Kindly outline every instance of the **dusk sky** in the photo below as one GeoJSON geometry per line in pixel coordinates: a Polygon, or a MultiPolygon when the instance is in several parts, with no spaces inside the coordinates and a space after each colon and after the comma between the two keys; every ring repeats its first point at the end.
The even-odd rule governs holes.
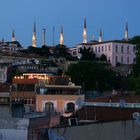
{"type": "Polygon", "coordinates": [[[88,41],[92,39],[94,34],[94,39],[98,39],[99,29],[101,28],[103,32],[103,40],[118,39],[123,39],[124,35],[125,22],[128,21],[129,29],[129,38],[140,34],[140,0],[1,0],[0,17],[0,39],[4,38],[5,41],[10,41],[11,39],[12,30],[14,29],[15,31],[16,40],[20,42],[24,47],[31,45],[32,32],[33,28],[33,24],[34,20],[36,21],[37,31],[37,46],[40,47],[42,39],[42,29],[46,27],[46,41],[47,45],[52,45],[52,40],[53,25],[55,28],[55,44],[59,44],[59,38],[60,28],[62,24],[64,27],[64,44],[70,47],[74,47],[74,46],[82,41],[83,23],[84,17],[86,17],[87,23],[87,29],[88,41]]]}

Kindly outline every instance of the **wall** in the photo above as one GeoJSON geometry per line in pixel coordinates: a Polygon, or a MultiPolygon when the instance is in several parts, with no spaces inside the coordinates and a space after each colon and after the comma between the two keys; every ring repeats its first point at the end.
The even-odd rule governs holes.
{"type": "Polygon", "coordinates": [[[11,114],[10,105],[0,105],[0,118],[10,118],[11,116],[11,114]]]}
{"type": "MultiPolygon", "coordinates": [[[[54,103],[54,106],[57,111],[61,112],[65,111],[66,107],[66,103],[71,102],[75,103],[76,105],[76,101],[79,97],[80,98],[84,100],[84,95],[36,95],[36,110],[39,111],[44,111],[45,107],[45,103],[50,102],[54,103]]],[[[77,109],[77,104],[76,107],[77,109]]]]}
{"type": "Polygon", "coordinates": [[[27,140],[28,132],[27,134],[27,129],[25,130],[9,129],[0,129],[0,140],[27,140]]]}
{"type": "Polygon", "coordinates": [[[74,127],[56,128],[55,127],[54,131],[57,137],[62,137],[66,140],[134,140],[138,137],[140,136],[140,126],[138,126],[134,120],[129,120],[131,121],[126,121],[110,122],[98,123],[86,125],[78,126],[74,127]]]}
{"type": "Polygon", "coordinates": [[[0,117],[0,140],[27,140],[28,134],[29,119],[21,119],[15,118],[9,119],[11,118],[7,119],[9,118],[1,119],[0,117]]]}

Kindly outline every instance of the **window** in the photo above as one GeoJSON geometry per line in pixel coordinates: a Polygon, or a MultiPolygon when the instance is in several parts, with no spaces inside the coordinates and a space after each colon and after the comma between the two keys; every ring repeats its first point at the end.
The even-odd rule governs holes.
{"type": "Polygon", "coordinates": [[[121,49],[121,53],[125,52],[124,51],[124,46],[122,44],[121,49]]]}
{"type": "Polygon", "coordinates": [[[116,64],[118,61],[118,57],[116,55],[116,64]]]}
{"type": "Polygon", "coordinates": [[[136,63],[136,58],[133,58],[133,63],[136,63]]]}
{"type": "Polygon", "coordinates": [[[108,57],[108,61],[110,62],[110,57],[108,57]]]}
{"type": "Polygon", "coordinates": [[[136,50],[136,47],[134,45],[133,47],[133,52],[137,51],[136,50]]]}
{"type": "Polygon", "coordinates": [[[127,62],[129,65],[129,57],[127,57],[127,62]]]}
{"type": "Polygon", "coordinates": [[[121,62],[123,65],[123,57],[121,57],[121,62]]]}
{"type": "Polygon", "coordinates": [[[109,44],[109,52],[111,50],[111,46],[109,44]]]}
{"type": "Polygon", "coordinates": [[[105,44],[105,51],[107,51],[107,46],[105,44]]]}
{"type": "Polygon", "coordinates": [[[100,47],[99,45],[98,52],[100,52],[100,47]]]}
{"type": "Polygon", "coordinates": [[[127,53],[129,53],[129,46],[127,46],[127,53]]]}
{"type": "Polygon", "coordinates": [[[73,112],[75,109],[75,104],[71,102],[67,104],[67,111],[69,112],[73,112]]]}
{"type": "Polygon", "coordinates": [[[118,45],[116,45],[116,53],[118,53],[118,45]]]}
{"type": "Polygon", "coordinates": [[[76,52],[73,52],[73,55],[76,55],[76,52]]]}
{"type": "Polygon", "coordinates": [[[95,52],[97,52],[97,47],[95,47],[95,52]]]}
{"type": "Polygon", "coordinates": [[[45,111],[50,112],[54,111],[54,104],[51,102],[47,102],[45,105],[45,111]]]}
{"type": "Polygon", "coordinates": [[[102,46],[102,53],[104,50],[104,46],[102,46]]]}

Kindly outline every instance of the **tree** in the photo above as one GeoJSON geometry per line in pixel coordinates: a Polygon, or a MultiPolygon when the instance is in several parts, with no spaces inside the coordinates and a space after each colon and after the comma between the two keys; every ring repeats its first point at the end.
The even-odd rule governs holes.
{"type": "Polygon", "coordinates": [[[140,75],[140,36],[135,36],[131,39],[130,40],[129,42],[135,44],[136,44],[136,64],[134,66],[134,75],[136,76],[140,75]]]}
{"type": "Polygon", "coordinates": [[[61,45],[60,44],[56,45],[53,51],[53,56],[56,58],[63,57],[67,59],[67,60],[71,60],[72,58],[71,54],[69,52],[68,54],[67,47],[65,45],[61,45]]]}
{"type": "Polygon", "coordinates": [[[41,48],[40,55],[43,56],[47,57],[47,58],[52,55],[50,52],[50,48],[45,45],[44,44],[41,48]]]}
{"type": "Polygon", "coordinates": [[[115,87],[115,71],[114,73],[111,69],[107,69],[105,65],[98,63],[97,63],[93,61],[81,61],[76,64],[73,64],[68,68],[67,75],[71,76],[72,81],[78,85],[83,85],[85,90],[98,90],[100,91],[112,89],[112,87],[115,87]],[[97,86],[98,84],[98,88],[97,86]]]}
{"type": "Polygon", "coordinates": [[[82,48],[80,48],[80,52],[82,56],[81,56],[80,60],[95,60],[95,55],[92,50],[92,48],[88,48],[84,47],[82,48]]]}

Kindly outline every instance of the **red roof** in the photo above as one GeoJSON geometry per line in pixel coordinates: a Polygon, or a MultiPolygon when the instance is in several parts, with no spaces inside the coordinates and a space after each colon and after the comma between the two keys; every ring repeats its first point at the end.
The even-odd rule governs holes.
{"type": "Polygon", "coordinates": [[[140,112],[140,108],[128,108],[112,107],[105,107],[89,106],[84,106],[84,107],[80,109],[77,113],[79,117],[80,120],[90,120],[105,121],[114,121],[125,120],[129,120],[133,118],[133,113],[136,112],[140,112]]]}
{"type": "Polygon", "coordinates": [[[107,96],[103,97],[99,97],[92,99],[86,99],[86,102],[112,102],[113,103],[120,102],[120,99],[124,99],[126,103],[140,103],[140,95],[117,95],[119,94],[115,95],[107,96]]]}

